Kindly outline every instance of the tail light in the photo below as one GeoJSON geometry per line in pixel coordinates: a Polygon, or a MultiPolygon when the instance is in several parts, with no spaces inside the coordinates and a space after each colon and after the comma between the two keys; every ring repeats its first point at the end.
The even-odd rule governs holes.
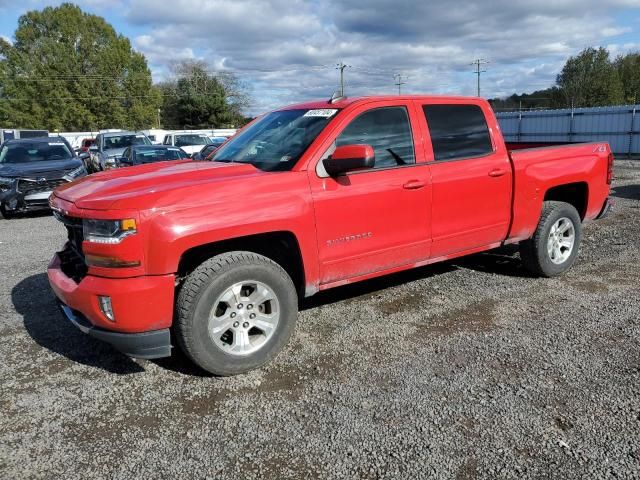
{"type": "Polygon", "coordinates": [[[607,185],[611,185],[613,179],[614,171],[614,157],[613,153],[609,153],[608,157],[607,172],[607,185]]]}

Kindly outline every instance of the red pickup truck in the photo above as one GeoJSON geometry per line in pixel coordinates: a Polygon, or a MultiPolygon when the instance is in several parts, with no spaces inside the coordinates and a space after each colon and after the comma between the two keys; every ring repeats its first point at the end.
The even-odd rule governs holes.
{"type": "Polygon", "coordinates": [[[505,144],[489,103],[479,98],[423,96],[390,96],[313,102],[286,107],[259,117],[217,151],[212,162],[163,162],[95,174],[57,189],[49,201],[56,216],[68,229],[68,242],[47,267],[50,283],[67,317],[81,330],[134,357],[155,358],[171,355],[172,338],[198,366],[217,375],[233,375],[258,367],[273,358],[287,342],[295,327],[299,299],[329,288],[519,242],[523,264],[536,275],[553,276],[568,270],[577,257],[583,222],[605,216],[610,208],[609,195],[614,158],[606,142],[523,149],[505,144]]]}

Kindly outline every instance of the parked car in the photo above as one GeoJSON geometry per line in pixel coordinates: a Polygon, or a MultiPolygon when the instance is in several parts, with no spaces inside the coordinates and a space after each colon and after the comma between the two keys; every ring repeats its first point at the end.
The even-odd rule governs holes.
{"type": "Polygon", "coordinates": [[[179,148],[161,145],[138,145],[129,147],[125,150],[121,158],[118,159],[118,166],[131,166],[162,161],[185,160],[189,160],[189,155],[183,150],[179,148]]]}
{"type": "Polygon", "coordinates": [[[95,144],[89,148],[91,154],[90,161],[91,171],[95,172],[107,170],[111,168],[117,167],[117,159],[121,158],[125,149],[133,145],[151,145],[151,141],[142,132],[122,131],[102,133],[97,135],[95,144]]]}
{"type": "Polygon", "coordinates": [[[268,113],[247,126],[215,153],[212,162],[157,163],[127,174],[112,171],[57,188],[50,202],[69,232],[69,242],[62,252],[55,254],[48,270],[49,281],[68,319],[84,332],[109,343],[131,356],[154,358],[171,355],[171,327],[178,345],[202,368],[217,375],[233,375],[256,368],[271,360],[287,343],[295,327],[299,298],[335,287],[510,244],[519,244],[523,265],[536,275],[550,277],[566,272],[577,259],[584,223],[607,215],[612,205],[608,198],[613,172],[613,156],[607,142],[513,150],[505,143],[489,103],[479,98],[415,96],[391,96],[304,103],[268,113]]]}
{"type": "Polygon", "coordinates": [[[201,150],[204,146],[212,143],[208,136],[204,134],[194,133],[186,133],[176,132],[165,135],[163,145],[169,145],[181,148],[191,156],[201,150]]]}
{"type": "Polygon", "coordinates": [[[88,152],[90,147],[96,143],[96,139],[94,138],[86,138],[82,140],[81,145],[79,149],[79,153],[82,152],[88,152]]]}
{"type": "Polygon", "coordinates": [[[226,137],[214,137],[210,138],[211,144],[205,145],[200,151],[196,153],[192,156],[193,160],[205,160],[213,154],[227,139],[226,137]]]}
{"type": "Polygon", "coordinates": [[[9,140],[3,143],[0,149],[0,211],[5,218],[10,218],[16,214],[29,211],[49,208],[48,201],[53,190],[58,186],[70,182],[87,174],[83,164],[64,139],[53,137],[40,137],[23,139],[9,140]]]}

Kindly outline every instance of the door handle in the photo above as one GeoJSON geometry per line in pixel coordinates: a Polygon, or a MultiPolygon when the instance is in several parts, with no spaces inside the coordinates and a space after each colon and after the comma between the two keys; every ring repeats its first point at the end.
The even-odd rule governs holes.
{"type": "Polygon", "coordinates": [[[489,172],[488,175],[492,177],[499,177],[504,175],[507,173],[506,170],[502,169],[494,169],[489,172]]]}
{"type": "Polygon", "coordinates": [[[404,189],[412,190],[417,189],[423,188],[425,186],[425,182],[417,180],[411,180],[406,183],[403,186],[404,189]]]}

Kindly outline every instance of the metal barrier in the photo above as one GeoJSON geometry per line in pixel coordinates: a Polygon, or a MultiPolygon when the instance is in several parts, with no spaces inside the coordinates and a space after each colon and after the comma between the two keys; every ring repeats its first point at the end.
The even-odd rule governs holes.
{"type": "Polygon", "coordinates": [[[507,142],[581,142],[608,141],[614,153],[619,155],[623,154],[630,157],[640,155],[640,123],[638,117],[638,105],[547,110],[533,110],[496,113],[503,134],[507,142]]]}

